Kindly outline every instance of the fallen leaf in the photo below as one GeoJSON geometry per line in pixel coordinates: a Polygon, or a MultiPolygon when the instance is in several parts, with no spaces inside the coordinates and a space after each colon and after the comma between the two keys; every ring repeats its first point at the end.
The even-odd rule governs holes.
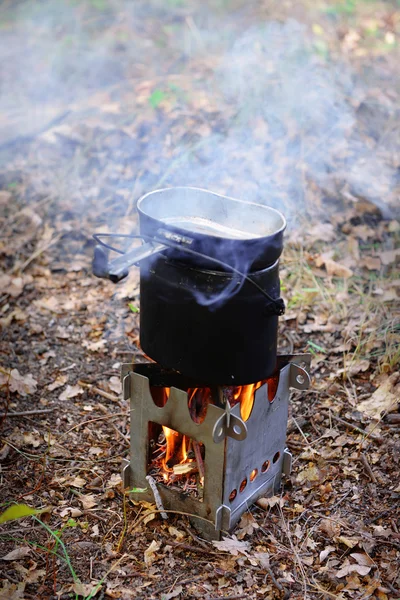
{"type": "Polygon", "coordinates": [[[374,562],[367,554],[361,553],[351,553],[350,556],[356,560],[356,561],[359,565],[368,566],[374,566],[374,562]]]}
{"type": "Polygon", "coordinates": [[[285,500],[283,497],[277,496],[272,496],[270,497],[262,497],[257,500],[256,504],[265,510],[266,510],[275,506],[276,505],[280,505],[278,506],[283,507],[285,500]]]}
{"type": "Polygon", "coordinates": [[[42,308],[51,312],[58,314],[62,313],[62,309],[59,302],[57,298],[53,296],[52,296],[48,298],[43,298],[36,300],[33,301],[33,304],[39,308],[42,308]]]}
{"type": "Polygon", "coordinates": [[[72,590],[77,594],[82,596],[86,598],[87,596],[94,597],[101,589],[101,585],[98,585],[98,583],[92,583],[86,584],[79,582],[75,582],[72,586],[72,590]]]}
{"type": "Polygon", "coordinates": [[[298,473],[296,479],[298,483],[307,482],[316,482],[321,481],[321,471],[316,465],[311,463],[309,467],[303,470],[298,473]]]}
{"type": "Polygon", "coordinates": [[[72,385],[67,385],[66,389],[60,394],[59,399],[59,400],[64,401],[75,397],[84,393],[84,391],[82,387],[78,385],[70,386],[72,385]]]}
{"type": "Polygon", "coordinates": [[[168,529],[169,533],[178,540],[180,540],[184,539],[185,535],[183,532],[172,526],[169,526],[168,529]]]}
{"type": "Polygon", "coordinates": [[[86,483],[87,483],[86,480],[79,476],[76,476],[76,477],[68,481],[68,485],[72,486],[73,487],[81,488],[85,487],[86,483]]]}
{"type": "Polygon", "coordinates": [[[400,249],[394,249],[396,250],[391,250],[378,253],[378,255],[383,265],[388,265],[394,262],[396,262],[397,257],[400,257],[400,249]]]}
{"type": "Polygon", "coordinates": [[[23,436],[23,440],[25,445],[30,445],[36,448],[40,446],[42,442],[42,438],[37,434],[31,433],[24,433],[23,436]]]}
{"type": "Polygon", "coordinates": [[[332,538],[336,537],[340,535],[341,527],[339,523],[331,519],[322,519],[320,523],[320,530],[327,534],[328,536],[332,538]]]}
{"type": "Polygon", "coordinates": [[[88,509],[92,508],[98,504],[98,500],[96,498],[93,494],[91,494],[83,495],[83,494],[78,497],[79,502],[81,503],[84,510],[88,510],[88,509]]]}
{"type": "Polygon", "coordinates": [[[221,551],[228,552],[236,557],[239,553],[247,556],[247,553],[250,549],[250,542],[240,541],[233,534],[232,538],[224,538],[220,541],[214,541],[212,542],[215,547],[221,551]]]}
{"type": "Polygon", "coordinates": [[[322,563],[328,556],[331,552],[335,551],[335,547],[333,546],[327,546],[325,549],[320,552],[319,557],[320,563],[322,563]]]}
{"type": "Polygon", "coordinates": [[[164,594],[161,595],[162,600],[170,600],[178,596],[182,593],[183,589],[184,588],[180,585],[179,585],[172,591],[170,593],[164,594]]]}
{"type": "Polygon", "coordinates": [[[335,538],[336,543],[341,543],[345,545],[349,548],[353,548],[358,545],[359,540],[354,538],[350,538],[345,536],[339,536],[335,538]]]}
{"type": "Polygon", "coordinates": [[[343,564],[341,568],[336,572],[335,576],[339,578],[345,577],[351,573],[355,572],[362,576],[366,575],[370,572],[371,568],[370,566],[366,566],[357,564],[352,564],[346,559],[343,564]]]}
{"type": "Polygon", "coordinates": [[[23,546],[18,548],[17,548],[2,557],[2,560],[10,561],[15,560],[17,560],[25,557],[31,553],[31,548],[27,546],[23,546]]]}
{"type": "Polygon", "coordinates": [[[157,558],[156,553],[160,548],[161,546],[161,542],[156,542],[154,539],[146,550],[145,549],[144,556],[144,560],[146,565],[151,565],[156,559],[157,558]]]}
{"type": "Polygon", "coordinates": [[[118,486],[122,483],[122,479],[119,473],[113,473],[108,481],[106,485],[107,488],[117,487],[118,486]]]}
{"type": "Polygon", "coordinates": [[[0,590],[0,600],[24,600],[25,582],[21,582],[17,584],[14,584],[7,581],[3,581],[3,586],[0,590]]]}
{"type": "Polygon", "coordinates": [[[353,271],[349,268],[336,262],[331,259],[327,259],[325,262],[325,267],[329,276],[333,276],[348,279],[353,275],[353,271]]]}
{"type": "Polygon", "coordinates": [[[107,342],[106,340],[102,339],[103,340],[93,341],[83,340],[82,345],[84,347],[93,352],[97,352],[100,350],[107,350],[106,346],[107,342]]]}
{"type": "Polygon", "coordinates": [[[116,376],[112,376],[109,381],[108,383],[110,390],[114,392],[118,395],[122,393],[122,387],[120,378],[116,376]]]}
{"type": "Polygon", "coordinates": [[[251,513],[249,512],[243,514],[240,521],[238,525],[239,529],[237,533],[237,537],[240,541],[247,535],[252,535],[255,530],[259,528],[258,524],[251,513]]]}
{"type": "Polygon", "coordinates": [[[17,392],[19,395],[24,396],[32,394],[36,391],[37,386],[37,382],[31,374],[25,375],[21,375],[16,368],[11,370],[0,368],[0,387],[8,385],[11,392],[17,392]]]}
{"type": "Polygon", "coordinates": [[[52,391],[58,388],[63,386],[67,381],[69,376],[65,375],[59,375],[52,383],[47,385],[47,390],[52,391]]]}
{"type": "Polygon", "coordinates": [[[370,398],[361,402],[357,406],[357,410],[364,413],[370,417],[377,419],[379,419],[382,413],[389,411],[392,407],[396,405],[399,400],[397,395],[393,392],[395,383],[397,382],[398,374],[394,373],[385,380],[373,393],[370,398]]]}
{"type": "Polygon", "coordinates": [[[381,266],[381,262],[380,258],[371,256],[364,256],[360,264],[362,265],[360,266],[364,266],[369,270],[380,270],[381,266]]]}

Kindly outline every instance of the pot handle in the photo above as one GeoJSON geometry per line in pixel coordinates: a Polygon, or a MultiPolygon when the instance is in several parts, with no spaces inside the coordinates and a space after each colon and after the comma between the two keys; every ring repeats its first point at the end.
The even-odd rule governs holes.
{"type": "Polygon", "coordinates": [[[103,278],[107,278],[116,283],[124,278],[128,275],[130,267],[151,256],[167,248],[164,244],[156,242],[147,242],[139,247],[125,253],[104,243],[99,244],[95,247],[92,268],[93,273],[96,277],[103,278]],[[121,253],[119,257],[109,261],[108,254],[109,249],[121,253]]]}

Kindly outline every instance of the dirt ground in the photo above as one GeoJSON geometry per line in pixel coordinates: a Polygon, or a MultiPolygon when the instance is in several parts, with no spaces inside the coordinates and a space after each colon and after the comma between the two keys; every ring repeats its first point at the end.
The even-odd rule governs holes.
{"type": "Polygon", "coordinates": [[[0,600],[59,599],[283,598],[400,599],[399,449],[400,445],[399,198],[399,8],[396,2],[342,0],[337,2],[244,2],[240,0],[123,2],[115,0],[63,0],[58,3],[4,1],[0,7],[0,201],[1,211],[0,334],[1,436],[0,449],[1,513],[17,502],[44,511],[31,516],[0,523],[0,600]],[[140,323],[138,269],[118,285],[92,277],[93,232],[132,232],[138,228],[134,205],[142,193],[171,185],[192,185],[278,207],[289,218],[280,278],[287,311],[280,321],[279,352],[311,352],[311,389],[292,394],[288,446],[294,457],[293,471],[279,495],[252,506],[231,535],[215,543],[203,541],[184,515],[171,515],[165,522],[149,503],[132,504],[120,483],[121,463],[129,448],[129,405],[122,399],[119,378],[121,363],[145,361],[138,344],[140,323]]]}

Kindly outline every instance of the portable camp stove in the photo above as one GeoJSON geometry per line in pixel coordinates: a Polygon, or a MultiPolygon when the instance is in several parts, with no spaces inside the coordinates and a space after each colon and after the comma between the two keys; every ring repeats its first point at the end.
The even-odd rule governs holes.
{"type": "Polygon", "coordinates": [[[241,406],[237,403],[232,409],[227,401],[224,407],[209,403],[204,421],[196,424],[188,409],[188,394],[178,387],[187,387],[186,378],[176,373],[166,373],[156,364],[138,365],[138,370],[133,370],[132,365],[123,365],[122,373],[124,397],[130,400],[131,421],[130,440],[130,459],[125,463],[123,474],[125,488],[146,490],[131,495],[134,500],[154,501],[154,496],[146,478],[149,472],[150,449],[156,441],[157,429],[154,424],[167,427],[199,443],[204,445],[204,479],[201,499],[191,497],[181,488],[173,489],[165,483],[156,483],[164,509],[180,511],[191,514],[191,522],[207,539],[218,539],[221,532],[230,531],[244,513],[259,497],[272,495],[280,488],[282,475],[289,476],[291,469],[291,455],[286,446],[289,392],[290,388],[304,390],[308,388],[310,380],[307,370],[310,362],[310,355],[278,356],[278,368],[275,375],[279,380],[273,399],[268,392],[268,381],[256,391],[250,416],[246,422],[241,416],[241,406]],[[169,397],[165,405],[160,407],[155,404],[151,389],[160,384],[170,389],[169,397]]]}
{"type": "Polygon", "coordinates": [[[136,500],[157,501],[165,509],[190,514],[194,525],[209,539],[218,538],[222,531],[229,531],[253,502],[261,496],[274,494],[280,486],[282,476],[290,473],[291,457],[285,446],[290,388],[305,389],[309,386],[309,355],[277,356],[278,318],[284,311],[284,301],[280,296],[279,263],[286,223],[284,216],[273,208],[229,198],[205,190],[177,187],[152,192],[139,199],[137,205],[140,221],[140,235],[97,234],[93,265],[94,275],[117,282],[126,276],[131,266],[140,264],[140,342],[142,350],[155,362],[144,365],[124,365],[122,373],[124,395],[131,405],[130,457],[124,468],[124,483],[136,500]],[[125,253],[100,239],[115,237],[142,238],[146,243],[125,253]],[[122,255],[109,261],[110,249],[122,255]]]}

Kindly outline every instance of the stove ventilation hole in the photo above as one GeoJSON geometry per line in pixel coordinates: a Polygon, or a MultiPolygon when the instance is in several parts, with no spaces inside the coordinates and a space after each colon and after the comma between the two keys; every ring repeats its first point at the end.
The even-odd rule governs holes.
{"type": "Polygon", "coordinates": [[[270,461],[268,460],[266,460],[263,464],[261,468],[261,472],[263,473],[267,472],[270,466],[270,461]]]}
{"type": "Polygon", "coordinates": [[[273,464],[274,464],[279,460],[280,456],[280,452],[276,452],[273,458],[273,464]]]}
{"type": "Polygon", "coordinates": [[[258,474],[258,469],[253,469],[250,474],[250,480],[252,483],[257,476],[258,474]]]}
{"type": "Polygon", "coordinates": [[[235,489],[233,489],[230,494],[229,497],[229,502],[234,502],[232,501],[236,498],[237,494],[237,490],[235,489]]]}
{"type": "Polygon", "coordinates": [[[247,485],[247,478],[244,478],[241,483],[239,488],[239,492],[243,492],[247,485]]]}

